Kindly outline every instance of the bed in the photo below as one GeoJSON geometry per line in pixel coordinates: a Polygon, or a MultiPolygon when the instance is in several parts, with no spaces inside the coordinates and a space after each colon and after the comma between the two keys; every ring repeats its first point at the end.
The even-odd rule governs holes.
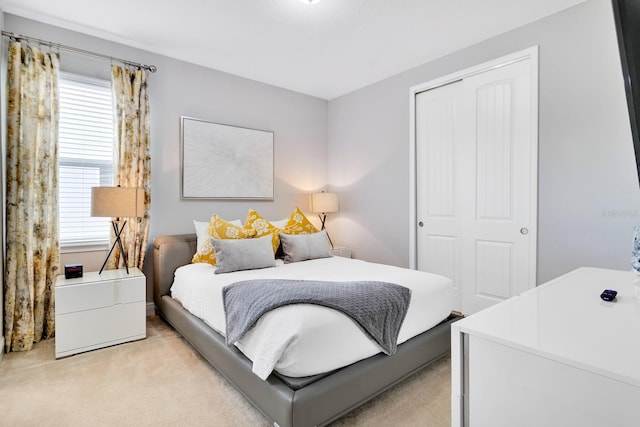
{"type": "MultiPolygon", "coordinates": [[[[223,375],[260,411],[278,427],[296,427],[324,425],[338,418],[446,354],[450,347],[450,324],[459,317],[445,313],[444,319],[437,319],[436,325],[428,330],[410,338],[403,339],[394,354],[388,355],[375,351],[361,360],[352,362],[346,366],[319,373],[305,371],[310,364],[298,371],[289,372],[276,366],[274,373],[262,370],[263,379],[254,372],[254,364],[242,351],[253,357],[261,352],[259,347],[239,349],[226,344],[225,337],[215,330],[215,322],[201,314],[196,315],[185,309],[179,300],[170,295],[177,269],[180,273],[186,270],[196,249],[196,234],[157,237],[154,241],[154,300],[159,314],[215,368],[223,375]]],[[[412,316],[408,311],[407,319],[412,316]]]]}

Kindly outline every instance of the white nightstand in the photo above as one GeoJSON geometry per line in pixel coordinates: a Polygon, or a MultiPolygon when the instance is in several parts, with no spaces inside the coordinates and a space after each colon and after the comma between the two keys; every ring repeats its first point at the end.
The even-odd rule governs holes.
{"type": "Polygon", "coordinates": [[[139,339],[146,338],[146,279],[143,273],[136,268],[131,268],[128,275],[124,269],[105,270],[100,275],[96,272],[88,272],[81,278],[67,279],[62,275],[57,277],[55,289],[55,320],[56,324],[55,339],[55,352],[57,358],[139,339]]]}
{"type": "Polygon", "coordinates": [[[339,246],[334,246],[330,251],[331,255],[344,257],[351,258],[351,248],[347,247],[339,246]]]}

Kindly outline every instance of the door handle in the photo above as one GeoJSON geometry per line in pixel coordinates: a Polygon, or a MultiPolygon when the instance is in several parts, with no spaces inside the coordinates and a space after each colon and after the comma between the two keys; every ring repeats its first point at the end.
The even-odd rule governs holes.
{"type": "Polygon", "coordinates": [[[424,225],[424,224],[421,220],[418,224],[419,227],[423,227],[424,225]]]}
{"type": "Polygon", "coordinates": [[[528,228],[524,227],[520,229],[520,233],[523,235],[527,235],[529,232],[528,228]]]}

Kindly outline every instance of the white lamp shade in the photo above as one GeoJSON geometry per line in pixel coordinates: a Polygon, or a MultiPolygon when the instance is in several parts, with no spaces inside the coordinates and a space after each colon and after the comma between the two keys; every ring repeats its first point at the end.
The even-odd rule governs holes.
{"type": "Polygon", "coordinates": [[[141,217],[144,213],[144,188],[110,187],[92,187],[91,210],[91,216],[96,217],[141,217]]]}
{"type": "Polygon", "coordinates": [[[323,213],[336,212],[339,210],[338,197],[336,193],[320,192],[322,193],[315,193],[311,195],[311,211],[315,213],[323,213]]]}

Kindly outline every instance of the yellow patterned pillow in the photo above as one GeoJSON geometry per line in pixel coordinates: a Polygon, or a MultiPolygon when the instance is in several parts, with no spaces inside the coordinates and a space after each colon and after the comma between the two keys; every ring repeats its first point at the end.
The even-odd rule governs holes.
{"type": "Polygon", "coordinates": [[[319,231],[307,218],[297,206],[294,211],[285,225],[282,231],[287,234],[308,234],[315,233],[319,231]]]}
{"type": "Polygon", "coordinates": [[[209,238],[222,239],[238,239],[251,238],[255,236],[255,230],[237,226],[213,214],[208,226],[208,238],[204,240],[192,259],[192,263],[206,262],[212,265],[216,265],[216,261],[213,247],[209,238]]]}
{"type": "Polygon", "coordinates": [[[244,227],[254,231],[257,238],[271,234],[273,250],[275,255],[280,243],[279,234],[281,230],[272,224],[254,210],[252,209],[248,212],[244,227]]]}

